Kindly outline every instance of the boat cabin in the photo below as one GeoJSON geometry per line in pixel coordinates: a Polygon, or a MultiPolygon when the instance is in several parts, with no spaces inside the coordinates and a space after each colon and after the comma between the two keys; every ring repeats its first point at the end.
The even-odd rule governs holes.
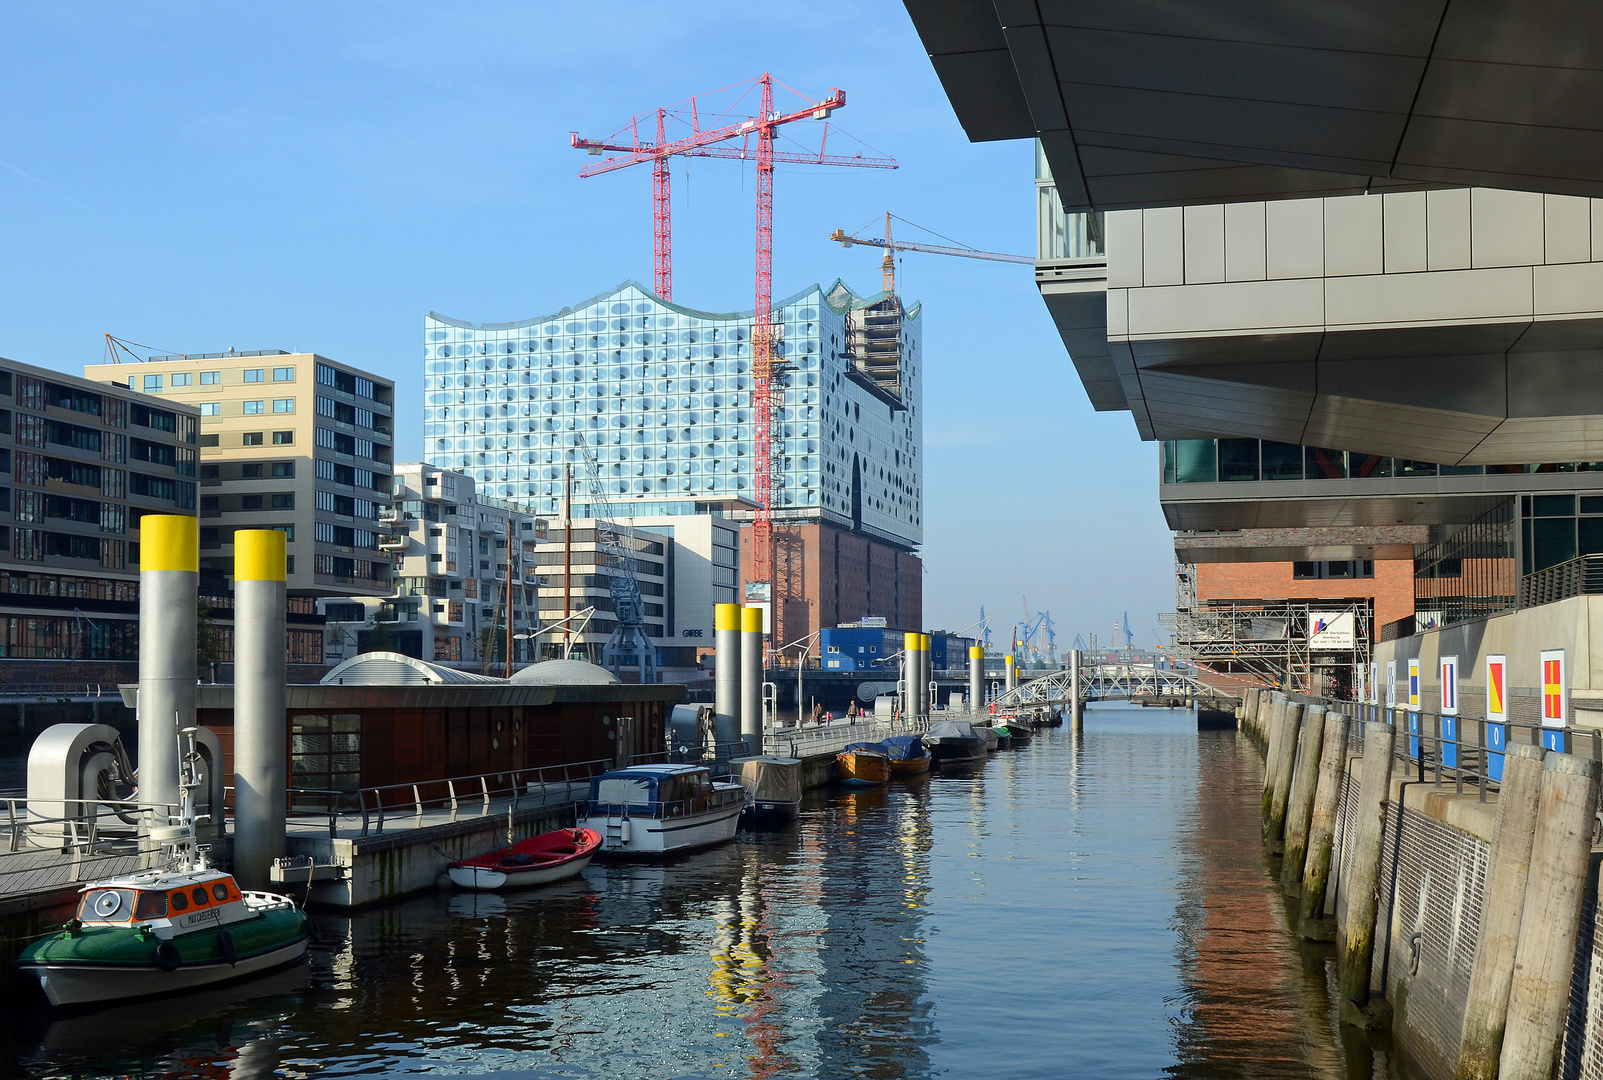
{"type": "Polygon", "coordinates": [[[97,882],[84,890],[75,919],[82,925],[148,925],[161,937],[206,926],[237,921],[250,916],[244,896],[232,876],[222,871],[206,870],[174,873],[149,873],[97,882]]]}
{"type": "Polygon", "coordinates": [[[608,814],[627,814],[644,817],[663,817],[706,811],[726,801],[731,792],[741,792],[739,785],[715,784],[708,768],[692,765],[639,765],[607,772],[591,780],[589,813],[593,815],[608,814]]]}

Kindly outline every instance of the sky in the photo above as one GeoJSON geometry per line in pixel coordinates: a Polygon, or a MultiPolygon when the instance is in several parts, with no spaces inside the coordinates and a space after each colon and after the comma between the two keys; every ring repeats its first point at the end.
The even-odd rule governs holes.
{"type": "MultiPolygon", "coordinates": [[[[763,74],[817,98],[838,86],[848,99],[831,123],[870,153],[896,157],[896,171],[792,165],[775,171],[774,296],[842,278],[862,295],[879,290],[878,254],[827,242],[833,228],[854,231],[887,211],[980,250],[1034,253],[1033,160],[1029,142],[969,144],[954,116],[902,5],[887,0],[845,3],[551,4],[5,4],[0,126],[0,356],[74,373],[102,359],[105,332],[167,353],[279,348],[318,353],[396,380],[397,461],[421,457],[422,323],[429,310],[480,323],[542,317],[633,279],[651,285],[651,178],[645,165],[583,180],[570,132],[604,138],[635,116],[763,74]]],[[[1095,632],[1104,643],[1127,612],[1137,645],[1156,644],[1157,612],[1173,609],[1172,543],[1157,502],[1157,447],[1139,440],[1129,414],[1093,412],[1026,266],[910,253],[898,266],[899,293],[925,306],[925,626],[956,631],[976,621],[982,604],[1002,639],[1025,612],[1051,611],[1061,648],[1095,632]]],[[[753,305],[753,175],[741,162],[679,159],[672,174],[674,300],[707,311],[749,310],[753,305]]]]}

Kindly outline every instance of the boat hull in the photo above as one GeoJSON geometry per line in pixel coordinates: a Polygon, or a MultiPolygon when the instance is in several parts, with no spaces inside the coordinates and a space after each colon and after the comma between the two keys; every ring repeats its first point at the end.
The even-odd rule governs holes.
{"type": "Polygon", "coordinates": [[[555,865],[522,867],[501,869],[467,864],[450,865],[447,872],[452,882],[459,887],[478,890],[509,890],[553,883],[576,877],[590,864],[594,852],[555,865]]]}
{"type": "Polygon", "coordinates": [[[158,995],[169,994],[240,979],[304,960],[308,940],[304,937],[250,957],[241,957],[233,965],[220,961],[184,965],[168,973],[151,964],[55,961],[19,962],[17,971],[36,980],[51,1006],[62,1008],[128,1001],[158,995]]]}
{"type": "Polygon", "coordinates": [[[614,815],[581,817],[577,825],[598,831],[603,836],[602,855],[621,855],[661,856],[726,842],[733,839],[738,827],[742,807],[737,804],[702,814],[665,818],[614,815]],[[625,819],[629,824],[626,837],[621,826],[625,819]]]}
{"type": "Polygon", "coordinates": [[[837,756],[838,776],[841,783],[850,786],[876,786],[889,782],[892,769],[887,755],[848,750],[840,752],[837,756]]]}
{"type": "Polygon", "coordinates": [[[765,824],[778,824],[794,820],[799,814],[800,800],[788,801],[760,800],[749,802],[742,810],[741,815],[743,820],[750,824],[758,825],[765,824]]]}
{"type": "Polygon", "coordinates": [[[981,741],[941,742],[929,744],[930,756],[938,765],[978,763],[984,761],[987,755],[987,745],[981,741]]]}
{"type": "Polygon", "coordinates": [[[934,758],[928,754],[917,758],[909,759],[891,759],[891,770],[893,776],[905,776],[925,774],[929,772],[934,758]]]}

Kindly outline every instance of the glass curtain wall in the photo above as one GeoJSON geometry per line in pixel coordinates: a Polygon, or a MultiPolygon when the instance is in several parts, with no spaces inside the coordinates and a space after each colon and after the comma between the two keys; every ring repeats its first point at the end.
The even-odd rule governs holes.
{"type": "Polygon", "coordinates": [[[1448,527],[1444,539],[1415,553],[1415,590],[1416,628],[1421,629],[1458,623],[1510,610],[1515,606],[1519,575],[1514,544],[1514,501],[1511,497],[1468,525],[1448,527]]]}

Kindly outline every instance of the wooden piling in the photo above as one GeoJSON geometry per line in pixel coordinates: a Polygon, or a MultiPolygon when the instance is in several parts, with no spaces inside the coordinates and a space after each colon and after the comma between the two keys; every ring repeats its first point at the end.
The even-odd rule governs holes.
{"type": "Polygon", "coordinates": [[[1351,721],[1345,713],[1333,712],[1326,715],[1320,755],[1319,770],[1310,822],[1299,905],[1298,934],[1306,939],[1328,941],[1334,937],[1334,925],[1323,917],[1333,850],[1335,828],[1347,763],[1347,745],[1351,721]]]}
{"type": "Polygon", "coordinates": [[[1284,850],[1285,830],[1290,790],[1294,772],[1305,707],[1302,703],[1288,701],[1284,707],[1279,740],[1277,745],[1274,766],[1275,775],[1265,834],[1265,841],[1271,854],[1279,854],[1284,850]]]}
{"type": "Polygon", "coordinates": [[[1359,796],[1353,810],[1356,829],[1351,850],[1344,861],[1346,899],[1345,918],[1338,927],[1340,970],[1341,1013],[1344,1021],[1366,1028],[1371,1026],[1371,1013],[1368,1009],[1378,900],[1377,893],[1385,817],[1391,780],[1396,732],[1392,726],[1379,721],[1366,724],[1359,796]]]}
{"type": "Polygon", "coordinates": [[[1324,731],[1327,721],[1327,709],[1321,705],[1306,708],[1300,735],[1295,770],[1290,787],[1284,837],[1284,857],[1281,879],[1282,889],[1289,894],[1300,891],[1305,866],[1310,826],[1318,778],[1321,768],[1324,731]]]}

